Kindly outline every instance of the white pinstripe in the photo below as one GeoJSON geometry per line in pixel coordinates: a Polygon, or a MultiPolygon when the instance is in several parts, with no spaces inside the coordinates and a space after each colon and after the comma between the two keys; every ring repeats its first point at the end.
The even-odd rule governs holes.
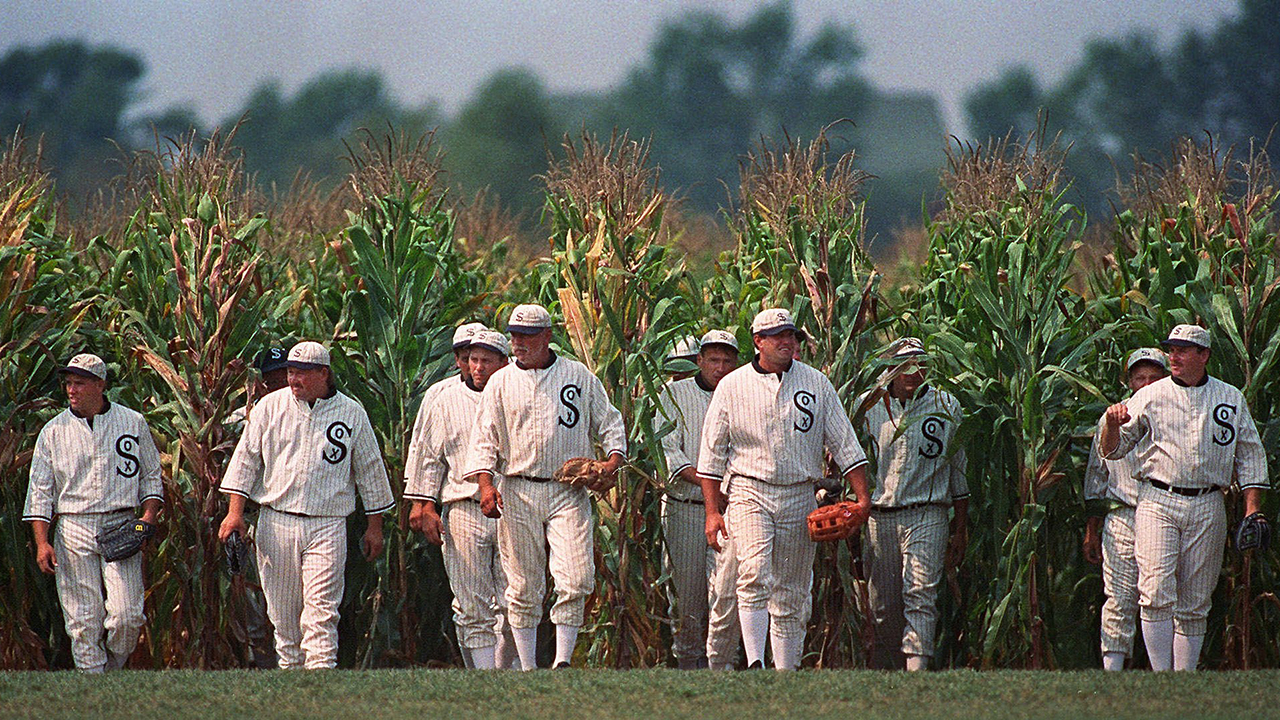
{"type": "Polygon", "coordinates": [[[142,552],[122,561],[106,562],[98,553],[96,536],[101,530],[135,516],[131,509],[107,513],[59,515],[53,539],[57,567],[55,577],[76,667],[83,670],[121,668],[135,648],[144,622],[144,586],[142,552]]]}
{"type": "Polygon", "coordinates": [[[1136,629],[1139,602],[1138,585],[1139,574],[1135,553],[1135,510],[1131,507],[1122,507],[1111,511],[1104,518],[1101,538],[1103,558],[1102,574],[1106,598],[1101,615],[1101,648],[1103,653],[1120,653],[1131,657],[1136,629]]]}
{"type": "Polygon", "coordinates": [[[731,669],[737,662],[739,645],[741,640],[741,628],[737,604],[737,587],[738,573],[737,558],[732,536],[723,536],[720,540],[721,550],[715,554],[714,570],[710,583],[709,613],[706,652],[709,665],[712,669],[731,669]]]}
{"type": "Polygon", "coordinates": [[[551,623],[576,627],[583,625],[586,598],[595,586],[591,502],[585,490],[553,481],[537,483],[509,477],[503,479],[499,488],[504,502],[503,513],[498,529],[501,563],[508,580],[506,597],[508,620],[513,628],[536,628],[542,617],[542,608],[548,564],[555,587],[556,599],[550,613],[551,623]]]}
{"type": "MultiPolygon", "coordinates": [[[[437,382],[427,388],[420,403],[415,419],[405,465],[406,493],[409,492],[410,483],[421,473],[421,467],[422,443],[427,439],[428,418],[438,396],[447,389],[465,384],[461,375],[453,375],[437,382]]],[[[415,499],[410,495],[406,495],[404,499],[415,499]]]]}
{"type": "Polygon", "coordinates": [[[318,669],[335,667],[337,658],[339,609],[345,586],[344,568],[347,550],[346,517],[303,516],[280,513],[265,505],[260,512],[255,539],[255,546],[269,617],[275,629],[276,649],[281,669],[299,668],[318,669]]]}

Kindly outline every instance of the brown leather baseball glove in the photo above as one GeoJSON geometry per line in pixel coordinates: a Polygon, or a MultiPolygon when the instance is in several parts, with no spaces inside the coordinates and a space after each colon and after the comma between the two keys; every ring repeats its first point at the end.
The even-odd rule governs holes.
{"type": "Polygon", "coordinates": [[[849,537],[867,521],[867,515],[854,501],[842,501],[817,508],[808,515],[807,520],[808,528],[811,539],[816,542],[826,542],[843,540],[849,537]]]}
{"type": "Polygon", "coordinates": [[[611,478],[603,472],[604,462],[590,458],[580,457],[567,460],[562,467],[555,472],[553,476],[555,480],[572,486],[580,486],[596,492],[604,492],[612,487],[611,478]]]}

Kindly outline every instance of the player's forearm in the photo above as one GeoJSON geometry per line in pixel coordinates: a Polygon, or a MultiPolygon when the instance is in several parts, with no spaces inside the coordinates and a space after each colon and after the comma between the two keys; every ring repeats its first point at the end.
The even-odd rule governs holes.
{"type": "Polygon", "coordinates": [[[853,492],[859,504],[870,504],[870,498],[869,487],[865,470],[867,465],[863,464],[851,469],[845,473],[844,479],[853,492]]]}
{"type": "Polygon", "coordinates": [[[719,503],[715,501],[721,498],[720,481],[715,478],[703,476],[695,476],[701,486],[703,494],[705,511],[708,516],[713,514],[720,515],[719,503]]]}
{"type": "Polygon", "coordinates": [[[952,531],[963,531],[967,529],[969,500],[966,498],[953,501],[953,508],[952,531]]]}
{"type": "Polygon", "coordinates": [[[1252,487],[1243,489],[1243,495],[1245,506],[1245,514],[1248,515],[1261,511],[1263,497],[1261,488],[1252,487]]]}
{"type": "Polygon", "coordinates": [[[1104,422],[1100,434],[1098,442],[1101,457],[1109,457],[1116,449],[1119,442],[1119,426],[1108,422],[1104,422]]]}
{"type": "Polygon", "coordinates": [[[367,532],[372,532],[381,535],[383,531],[384,517],[382,514],[367,515],[367,532]]]}
{"type": "Polygon", "coordinates": [[[695,469],[691,466],[687,466],[680,471],[677,475],[678,479],[696,486],[702,486],[702,479],[697,476],[695,469]]]}
{"type": "Polygon", "coordinates": [[[480,471],[470,476],[470,479],[476,482],[481,490],[489,489],[493,489],[493,473],[486,471],[480,471]]]}
{"type": "Polygon", "coordinates": [[[149,498],[142,503],[143,514],[141,520],[149,524],[156,524],[162,505],[161,499],[155,498],[149,498]]]}
{"type": "Polygon", "coordinates": [[[32,521],[32,529],[34,541],[38,549],[49,544],[49,534],[50,522],[38,519],[32,521]]]}
{"type": "Polygon", "coordinates": [[[246,503],[246,497],[236,494],[228,494],[228,509],[227,516],[233,518],[243,518],[244,510],[246,503]]]}

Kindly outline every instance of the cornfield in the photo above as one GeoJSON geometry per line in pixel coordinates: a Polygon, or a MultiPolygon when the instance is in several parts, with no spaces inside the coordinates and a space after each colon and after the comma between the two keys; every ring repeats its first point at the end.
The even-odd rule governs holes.
{"type": "MultiPolygon", "coordinates": [[[[91,218],[63,223],[36,144],[17,134],[0,146],[0,529],[0,668],[69,668],[71,659],[52,578],[39,573],[21,514],[32,447],[39,428],[64,406],[55,368],[77,351],[106,357],[113,375],[110,397],[145,413],[163,456],[166,504],[158,543],[146,560],[148,623],[132,666],[222,668],[248,664],[244,587],[224,573],[215,531],[225,507],[216,487],[234,444],[228,416],[261,392],[249,361],[263,347],[307,338],[330,344],[339,387],[367,407],[399,494],[412,421],[425,388],[450,371],[452,328],[472,319],[500,328],[515,303],[541,301],[559,320],[555,347],[597,372],[626,419],[631,455],[615,489],[596,500],[596,582],[578,654],[587,665],[629,669],[668,664],[670,631],[658,512],[664,470],[657,413],[665,350],[678,338],[726,326],[748,347],[750,317],[763,306],[788,306],[810,335],[804,359],[829,375],[856,421],[856,397],[882,380],[879,352],[900,335],[919,335],[935,358],[932,381],[961,399],[972,492],[969,545],[963,563],[948,569],[940,603],[938,661],[952,667],[1076,668],[1097,666],[1101,576],[1079,551],[1086,516],[1080,484],[1092,429],[1105,406],[1123,396],[1119,360],[1128,349],[1154,344],[1175,322],[1198,322],[1214,334],[1210,372],[1244,389],[1275,468],[1280,466],[1280,258],[1277,254],[1277,186],[1265,153],[1250,149],[1244,160],[1210,143],[1182,140],[1160,161],[1137,158],[1104,241],[1093,238],[1080,211],[1064,202],[1063,148],[1041,136],[950,147],[942,204],[926,220],[927,258],[892,288],[864,248],[865,181],[853,152],[833,157],[826,138],[761,145],[743,160],[738,201],[724,218],[735,242],[709,269],[688,267],[681,255],[677,203],[663,187],[644,140],[566,136],[544,174],[546,255],[523,260],[507,251],[515,223],[482,197],[462,200],[447,192],[434,139],[365,133],[350,149],[351,176],[331,195],[303,178],[283,197],[267,197],[245,176],[231,136],[177,138],[133,159],[128,175],[91,218]]],[[[374,562],[350,555],[340,629],[341,666],[362,668],[458,664],[440,551],[409,531],[403,505],[386,524],[387,548],[374,562]]],[[[1216,668],[1280,667],[1278,549],[1243,557],[1230,549],[1214,599],[1204,661],[1216,668]]],[[[818,552],[806,666],[865,667],[871,646],[859,547],[855,539],[818,552]]],[[[1242,508],[1234,493],[1227,503],[1233,524],[1242,508]]],[[[1280,502],[1268,496],[1264,509],[1274,519],[1280,502]]]]}

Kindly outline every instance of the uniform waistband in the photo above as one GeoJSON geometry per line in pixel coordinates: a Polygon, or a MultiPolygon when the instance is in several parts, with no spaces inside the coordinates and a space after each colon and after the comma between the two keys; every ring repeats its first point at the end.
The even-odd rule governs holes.
{"type": "Polygon", "coordinates": [[[920,502],[897,506],[872,506],[871,510],[873,513],[886,514],[891,514],[899,512],[933,506],[942,507],[947,507],[943,504],[930,502],[920,502]]]}
{"type": "Polygon", "coordinates": [[[279,514],[290,515],[288,516],[307,518],[318,517],[306,514],[290,511],[281,510],[268,505],[262,505],[261,508],[266,509],[279,514]]]}
{"type": "Polygon", "coordinates": [[[552,482],[554,478],[532,476],[516,475],[506,476],[509,477],[535,483],[545,483],[552,482]]]}
{"type": "Polygon", "coordinates": [[[668,493],[665,495],[665,499],[685,504],[703,506],[705,503],[703,499],[686,499],[677,497],[668,493]]]}
{"type": "Polygon", "coordinates": [[[1196,488],[1173,486],[1158,480],[1152,479],[1146,480],[1152,487],[1175,494],[1187,497],[1198,497],[1216,491],[1221,491],[1221,486],[1211,486],[1196,488]]]}

